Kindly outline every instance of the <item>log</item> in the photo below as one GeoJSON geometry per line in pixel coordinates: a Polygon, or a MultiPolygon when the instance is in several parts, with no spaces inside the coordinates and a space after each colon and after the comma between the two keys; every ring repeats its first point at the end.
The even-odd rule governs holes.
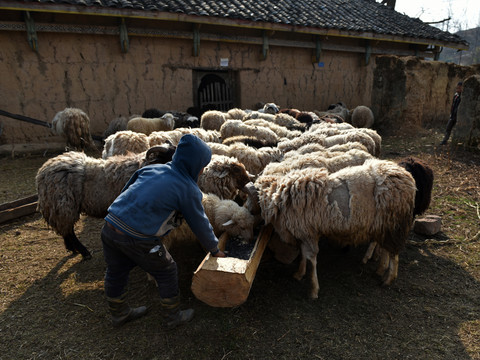
{"type": "Polygon", "coordinates": [[[0,204],[0,224],[20,217],[29,215],[36,212],[37,205],[38,195],[34,195],[7,203],[0,204]]]}
{"type": "MultiPolygon", "coordinates": [[[[263,226],[248,259],[241,259],[232,257],[218,258],[207,254],[197,269],[194,273],[191,287],[192,291],[196,298],[213,307],[234,307],[243,304],[247,299],[261,259],[273,230],[271,225],[263,226]]],[[[229,236],[225,233],[219,238],[219,248],[224,251],[229,236]]]]}

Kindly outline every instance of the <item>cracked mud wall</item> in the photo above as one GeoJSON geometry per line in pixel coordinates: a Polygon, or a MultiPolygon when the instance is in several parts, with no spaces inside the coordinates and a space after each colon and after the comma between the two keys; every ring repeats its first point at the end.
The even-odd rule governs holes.
{"type": "MultiPolygon", "coordinates": [[[[304,110],[324,110],[332,103],[343,102],[351,109],[358,105],[369,105],[375,113],[375,128],[381,131],[394,131],[436,125],[443,128],[446,123],[455,85],[458,80],[475,73],[475,69],[437,62],[427,62],[412,58],[400,58],[389,56],[372,57],[369,65],[365,65],[364,54],[323,51],[319,62],[312,63],[313,49],[287,48],[271,46],[266,59],[262,59],[261,46],[232,43],[200,41],[200,52],[198,57],[192,56],[192,42],[188,40],[131,36],[129,52],[122,54],[118,37],[82,34],[38,33],[39,52],[30,50],[24,32],[0,31],[0,73],[2,77],[0,84],[0,109],[51,123],[55,114],[67,107],[76,107],[85,111],[91,119],[91,133],[101,136],[111,121],[119,116],[138,114],[151,107],[167,110],[183,111],[194,105],[193,70],[212,71],[226,70],[235,72],[237,103],[243,109],[253,108],[260,102],[275,102],[281,107],[292,107],[304,110]],[[221,59],[228,59],[228,67],[221,67],[221,59]]],[[[52,134],[48,128],[0,116],[0,152],[18,151],[29,148],[64,147],[64,140],[52,134]]]]}
{"type": "MultiPolygon", "coordinates": [[[[342,101],[351,107],[362,104],[368,104],[373,71],[370,66],[362,64],[363,56],[354,56],[345,53],[323,52],[319,63],[312,64],[312,50],[306,49],[270,47],[266,60],[261,59],[261,46],[201,41],[199,57],[192,56],[192,41],[154,37],[130,37],[130,47],[128,53],[121,53],[118,37],[112,36],[77,34],[38,33],[38,52],[32,51],[27,44],[25,33],[2,31],[0,35],[0,71],[2,78],[0,85],[0,109],[50,123],[55,114],[67,107],[76,107],[85,111],[90,117],[92,134],[101,135],[110,121],[119,116],[128,116],[141,113],[150,106],[166,110],[186,111],[194,103],[194,92],[192,82],[192,69],[207,70],[234,70],[237,75],[237,102],[241,108],[253,108],[258,102],[274,102],[283,107],[294,107],[307,110],[324,110],[329,104],[342,101]],[[228,68],[222,68],[219,63],[223,57],[229,60],[228,68]]],[[[1,116],[0,149],[4,151],[19,151],[23,148],[36,146],[45,148],[64,145],[61,138],[52,134],[48,128],[1,116]]]]}

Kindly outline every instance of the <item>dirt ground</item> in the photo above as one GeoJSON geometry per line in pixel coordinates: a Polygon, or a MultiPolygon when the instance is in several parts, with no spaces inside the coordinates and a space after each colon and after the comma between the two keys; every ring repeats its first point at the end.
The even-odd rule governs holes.
{"type": "MultiPolygon", "coordinates": [[[[431,166],[435,175],[432,203],[427,213],[442,216],[442,231],[430,239],[411,233],[406,249],[401,253],[398,279],[389,287],[380,286],[375,263],[361,264],[366,246],[344,251],[322,244],[318,259],[319,297],[316,301],[306,298],[310,283],[293,279],[298,261],[286,266],[278,262],[266,251],[260,264],[247,301],[237,308],[213,308],[196,299],[190,289],[192,275],[205,255],[199,247],[178,245],[171,250],[179,265],[180,284],[184,305],[195,309],[195,317],[190,324],[168,332],[164,330],[155,286],[147,282],[145,274],[138,270],[132,272],[129,287],[129,300],[132,305],[149,305],[147,316],[117,329],[111,327],[103,295],[103,277],[105,268],[100,241],[101,220],[83,216],[76,229],[77,235],[93,253],[92,260],[84,261],[67,253],[61,238],[48,228],[44,220],[36,214],[0,225],[0,359],[304,359],[480,359],[480,153],[459,148],[437,146],[442,136],[436,130],[425,130],[413,136],[384,137],[381,157],[396,161],[408,155],[418,156],[431,166]]],[[[47,155],[0,159],[0,204],[35,193],[34,177],[40,165],[55,153],[47,155]]]]}

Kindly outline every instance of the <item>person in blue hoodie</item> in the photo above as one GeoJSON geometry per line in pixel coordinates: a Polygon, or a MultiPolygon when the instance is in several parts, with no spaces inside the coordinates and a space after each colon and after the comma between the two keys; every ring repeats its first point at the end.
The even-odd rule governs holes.
{"type": "Polygon", "coordinates": [[[204,168],[211,160],[211,151],[208,145],[196,136],[188,134],[181,138],[171,161],[165,164],[152,164],[137,170],[127,183],[120,194],[109,207],[101,235],[104,255],[107,266],[104,282],[105,293],[114,326],[119,326],[144,315],[148,309],[144,306],[132,308],[126,303],[126,288],[130,271],[137,265],[155,278],[161,298],[161,305],[167,328],[172,328],[189,321],[193,318],[194,309],[180,310],[180,298],[176,263],[162,243],[162,237],[181,224],[182,218],[186,221],[204,249],[216,257],[227,256],[218,247],[218,240],[206,215],[202,203],[202,193],[197,185],[197,181],[204,168]]]}

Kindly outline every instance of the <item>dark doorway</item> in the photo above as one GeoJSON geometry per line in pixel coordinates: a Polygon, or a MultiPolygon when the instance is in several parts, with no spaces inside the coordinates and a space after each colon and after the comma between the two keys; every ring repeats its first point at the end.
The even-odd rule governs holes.
{"type": "Polygon", "coordinates": [[[204,71],[195,71],[193,76],[194,80],[194,94],[196,94],[195,105],[202,110],[214,110],[227,111],[236,106],[235,95],[235,88],[234,73],[227,71],[212,71],[208,72],[204,71]]]}

